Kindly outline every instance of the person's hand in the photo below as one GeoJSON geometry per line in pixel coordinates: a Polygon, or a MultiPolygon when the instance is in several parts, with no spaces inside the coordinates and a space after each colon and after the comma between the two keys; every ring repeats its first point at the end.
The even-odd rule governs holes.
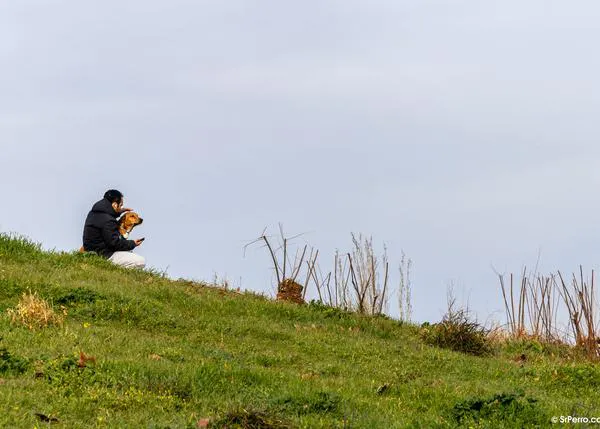
{"type": "Polygon", "coordinates": [[[134,240],[134,244],[135,242],[136,247],[141,245],[142,243],[145,239],[146,238],[142,238],[140,239],[134,240]]]}
{"type": "Polygon", "coordinates": [[[129,212],[134,211],[130,208],[121,208],[120,210],[120,214],[121,213],[129,212]]]}

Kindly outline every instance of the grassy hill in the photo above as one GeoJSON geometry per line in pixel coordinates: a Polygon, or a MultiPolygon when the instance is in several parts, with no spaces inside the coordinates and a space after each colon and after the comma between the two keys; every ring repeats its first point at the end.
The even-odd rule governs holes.
{"type": "Polygon", "coordinates": [[[275,302],[257,295],[213,288],[197,282],[169,280],[155,272],[123,270],[95,256],[40,251],[37,244],[0,234],[0,410],[0,426],[10,428],[54,427],[59,428],[116,427],[145,428],[203,428],[209,418],[209,427],[305,428],[488,427],[549,427],[551,416],[600,416],[600,371],[597,366],[574,357],[571,351],[530,342],[509,343],[499,346],[492,357],[476,357],[426,345],[421,339],[421,328],[381,317],[367,318],[314,304],[302,306],[275,302]],[[61,321],[32,329],[20,323],[16,310],[23,295],[31,292],[48,301],[61,321]]]}

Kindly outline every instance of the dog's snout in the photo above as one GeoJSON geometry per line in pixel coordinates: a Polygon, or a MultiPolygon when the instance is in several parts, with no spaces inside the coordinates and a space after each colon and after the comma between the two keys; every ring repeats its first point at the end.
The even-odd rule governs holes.
{"type": "Polygon", "coordinates": [[[142,224],[143,222],[143,218],[139,218],[139,224],[142,224]]]}

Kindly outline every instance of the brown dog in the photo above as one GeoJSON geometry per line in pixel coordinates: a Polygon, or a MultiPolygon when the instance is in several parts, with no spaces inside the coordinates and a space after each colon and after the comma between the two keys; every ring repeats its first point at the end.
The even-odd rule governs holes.
{"type": "MultiPolygon", "coordinates": [[[[118,223],[118,228],[119,232],[123,238],[128,239],[129,235],[134,228],[139,225],[143,223],[143,219],[135,212],[127,212],[121,216],[118,223]]],[[[79,249],[80,252],[85,252],[84,246],[79,249]]]]}
{"type": "Polygon", "coordinates": [[[135,212],[126,212],[119,220],[119,231],[121,235],[126,239],[128,239],[129,235],[134,228],[139,225],[143,223],[143,219],[135,212]]]}

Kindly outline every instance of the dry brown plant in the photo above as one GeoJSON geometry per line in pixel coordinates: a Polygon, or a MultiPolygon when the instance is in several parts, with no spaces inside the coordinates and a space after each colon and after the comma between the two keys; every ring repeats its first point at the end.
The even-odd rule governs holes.
{"type": "Polygon", "coordinates": [[[62,308],[62,314],[57,314],[46,300],[39,297],[36,292],[29,291],[23,294],[17,305],[14,309],[8,309],[7,312],[11,319],[12,323],[26,325],[29,329],[44,328],[53,325],[57,325],[62,326],[66,314],[66,309],[62,308]]]}

